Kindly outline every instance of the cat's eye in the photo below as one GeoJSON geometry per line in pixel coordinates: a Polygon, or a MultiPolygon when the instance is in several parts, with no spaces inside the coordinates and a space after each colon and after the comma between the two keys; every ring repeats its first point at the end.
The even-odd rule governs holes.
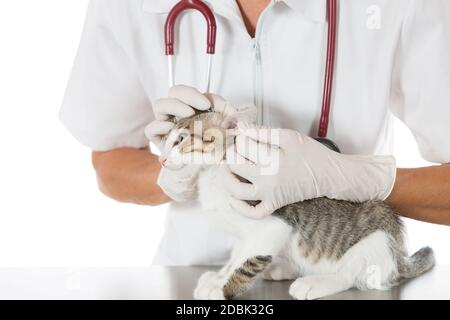
{"type": "Polygon", "coordinates": [[[187,134],[180,134],[174,144],[174,146],[176,146],[180,144],[187,138],[187,134]]]}

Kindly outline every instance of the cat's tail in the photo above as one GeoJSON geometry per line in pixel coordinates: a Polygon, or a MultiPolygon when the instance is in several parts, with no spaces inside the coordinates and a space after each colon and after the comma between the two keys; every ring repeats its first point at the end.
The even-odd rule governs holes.
{"type": "Polygon", "coordinates": [[[409,257],[401,257],[398,262],[398,271],[401,278],[407,279],[416,277],[426,272],[432,268],[435,263],[435,259],[433,250],[429,247],[424,247],[409,257]]]}

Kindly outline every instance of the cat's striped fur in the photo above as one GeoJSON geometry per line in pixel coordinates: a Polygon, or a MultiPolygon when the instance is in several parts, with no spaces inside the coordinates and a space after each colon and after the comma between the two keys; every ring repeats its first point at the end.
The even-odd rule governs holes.
{"type": "Polygon", "coordinates": [[[242,294],[249,289],[258,276],[261,274],[272,261],[272,256],[256,256],[245,261],[243,265],[239,268],[235,270],[228,280],[224,286],[223,291],[225,299],[232,299],[242,294]]]}
{"type": "MultiPolygon", "coordinates": [[[[269,267],[273,266],[272,259],[283,257],[300,277],[291,287],[291,294],[298,299],[309,299],[335,293],[352,287],[367,288],[367,276],[364,269],[372,265],[378,266],[381,274],[379,288],[388,288],[399,283],[402,279],[415,277],[429,270],[435,264],[432,250],[427,246],[408,258],[404,244],[403,222],[391,207],[380,201],[357,203],[320,198],[292,204],[275,211],[272,216],[260,221],[254,221],[240,215],[232,210],[221,197],[223,190],[217,178],[215,165],[207,165],[199,177],[200,200],[214,215],[214,219],[223,218],[222,224],[227,224],[244,245],[223,270],[196,291],[196,298],[218,298],[217,294],[209,295],[208,290],[212,292],[222,291],[220,297],[230,299],[238,296],[250,288],[252,283],[269,267]],[[311,275],[323,275],[322,291],[314,293],[314,288],[309,288],[311,275]],[[327,278],[333,279],[331,287],[326,287],[327,278]]],[[[223,154],[219,159],[224,159],[227,140],[223,139],[222,145],[208,135],[194,133],[194,123],[200,120],[204,131],[214,128],[225,135],[225,130],[221,125],[224,120],[221,114],[211,112],[196,115],[177,123],[172,132],[182,129],[190,134],[191,139],[187,139],[177,145],[167,147],[170,153],[175,148],[178,155],[194,152],[207,153],[214,149],[219,149],[223,154]]],[[[268,278],[283,278],[283,275],[269,276],[268,278]]]]}

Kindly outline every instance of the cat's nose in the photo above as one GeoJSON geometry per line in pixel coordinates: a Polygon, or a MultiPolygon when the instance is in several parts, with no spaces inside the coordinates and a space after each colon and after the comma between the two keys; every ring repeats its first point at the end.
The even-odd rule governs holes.
{"type": "Polygon", "coordinates": [[[166,165],[167,159],[159,159],[160,165],[163,167],[167,166],[166,165]]]}

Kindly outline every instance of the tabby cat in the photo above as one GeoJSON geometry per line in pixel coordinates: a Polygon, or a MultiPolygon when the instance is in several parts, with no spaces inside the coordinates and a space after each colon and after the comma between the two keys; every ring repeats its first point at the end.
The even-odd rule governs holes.
{"type": "Polygon", "coordinates": [[[206,112],[178,121],[166,139],[161,158],[167,167],[174,170],[194,165],[200,167],[197,185],[199,200],[210,218],[236,238],[230,261],[219,272],[208,272],[202,275],[194,292],[195,299],[232,299],[247,291],[259,276],[269,280],[295,280],[288,291],[294,299],[316,299],[341,292],[354,287],[361,289],[387,289],[398,284],[404,279],[417,277],[434,266],[434,256],[431,248],[425,247],[409,257],[405,251],[402,220],[389,206],[380,201],[357,203],[320,198],[288,205],[276,211],[270,216],[261,220],[253,220],[243,216],[233,210],[226,200],[226,193],[220,179],[227,148],[233,147],[233,128],[242,119],[248,122],[248,115],[255,110],[248,110],[229,115],[213,112],[206,112]]]}

